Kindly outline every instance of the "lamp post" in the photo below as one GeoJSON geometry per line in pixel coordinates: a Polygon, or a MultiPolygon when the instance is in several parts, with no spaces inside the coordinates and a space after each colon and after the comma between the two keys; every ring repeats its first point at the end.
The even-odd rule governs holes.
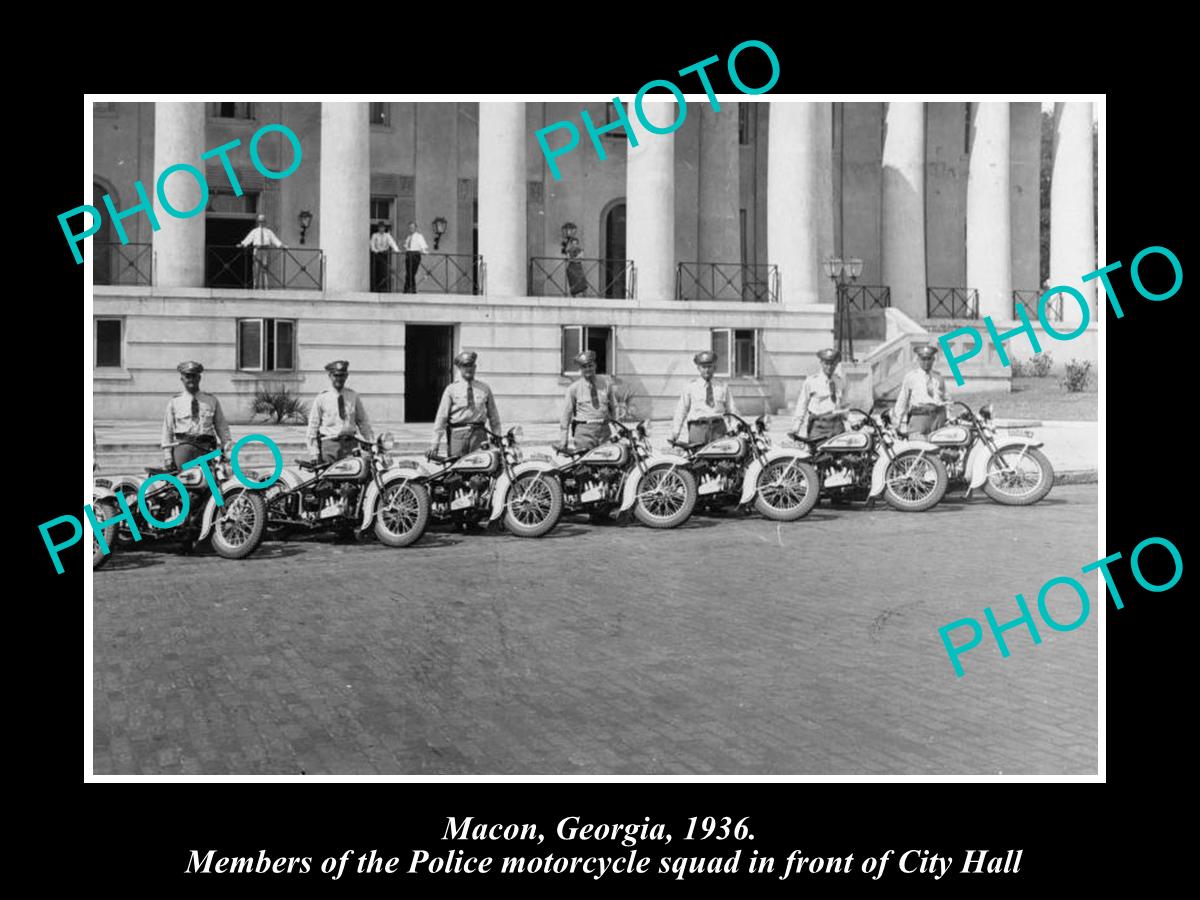
{"type": "Polygon", "coordinates": [[[835,339],[839,353],[849,360],[854,361],[849,302],[845,287],[856,280],[862,273],[863,259],[852,257],[844,259],[836,257],[829,257],[822,262],[826,274],[835,284],[836,295],[835,316],[835,339]]]}
{"type": "Polygon", "coordinates": [[[447,219],[441,216],[437,216],[433,221],[432,226],[435,238],[434,251],[438,250],[441,238],[446,232],[448,224],[447,219]]]}
{"type": "Polygon", "coordinates": [[[306,210],[300,212],[298,217],[301,230],[300,233],[300,245],[305,244],[307,229],[311,226],[313,218],[313,212],[306,210]]]}

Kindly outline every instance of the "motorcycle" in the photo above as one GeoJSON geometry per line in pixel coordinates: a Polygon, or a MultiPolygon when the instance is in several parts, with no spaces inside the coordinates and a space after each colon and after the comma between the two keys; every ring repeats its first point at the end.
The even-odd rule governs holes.
{"type": "Polygon", "coordinates": [[[488,443],[482,448],[460,456],[440,456],[428,454],[426,458],[440,467],[436,468],[417,463],[418,481],[428,489],[431,499],[432,516],[438,520],[469,524],[487,520],[489,528],[496,529],[502,523],[509,532],[522,537],[540,537],[554,528],[563,512],[563,492],[551,461],[540,459],[525,460],[516,440],[524,431],[517,425],[501,436],[481,426],[488,437],[488,443]]]}
{"type": "Polygon", "coordinates": [[[1002,443],[996,441],[990,404],[983,405],[977,416],[966,403],[951,400],[951,405],[961,407],[964,413],[949,420],[947,424],[932,433],[928,440],[939,448],[940,456],[954,485],[967,484],[966,496],[981,485],[991,499],[1005,505],[1030,505],[1044,498],[1051,490],[1054,480],[1054,470],[1049,460],[1040,450],[1043,444],[1025,440],[1013,440],[1002,443]]]}
{"type": "Polygon", "coordinates": [[[332,462],[323,462],[319,459],[300,459],[295,467],[284,467],[278,480],[265,491],[269,526],[273,536],[284,537],[296,530],[331,529],[344,536],[359,536],[372,527],[378,540],[388,547],[405,547],[417,541],[424,532],[430,516],[430,498],[427,490],[407,469],[392,465],[386,451],[393,446],[392,435],[384,433],[371,442],[354,436],[355,448],[350,454],[332,462]]]}
{"type": "MultiPolygon", "coordinates": [[[[223,454],[208,464],[222,496],[222,505],[218,506],[201,468],[147,467],[147,476],[93,476],[93,508],[99,522],[114,517],[121,512],[117,499],[118,494],[124,497],[142,540],[180,540],[186,553],[210,536],[213,549],[225,559],[241,559],[253,552],[263,540],[268,512],[261,492],[249,489],[233,476],[228,457],[223,454]],[[151,517],[161,523],[173,523],[167,527],[149,522],[141,511],[137,498],[145,481],[157,474],[173,474],[185,488],[187,496],[186,513],[178,490],[170,481],[158,480],[144,493],[144,503],[151,517]]],[[[128,523],[122,521],[112,539],[107,539],[110,549],[127,548],[136,543],[128,523]]],[[[100,547],[94,538],[93,568],[99,568],[111,553],[97,557],[100,547]]]]}
{"type": "Polygon", "coordinates": [[[751,503],[764,517],[777,521],[795,521],[808,514],[818,501],[821,488],[820,475],[810,463],[803,461],[802,451],[792,448],[772,448],[767,432],[766,416],[760,416],[753,426],[735,413],[727,413],[737,424],[732,432],[714,441],[693,443],[672,439],[671,444],[684,452],[693,475],[698,481],[699,503],[709,506],[726,506],[736,501],[739,508],[748,511],[751,503]]]}
{"type": "Polygon", "coordinates": [[[898,439],[890,428],[890,414],[884,411],[879,422],[863,410],[851,408],[846,412],[863,417],[850,430],[826,439],[811,440],[791,431],[788,436],[803,446],[802,457],[816,466],[820,476],[823,495],[836,500],[867,500],[870,507],[881,493],[889,505],[898,510],[912,512],[926,511],[940,502],[948,487],[948,474],[938,454],[937,446],[927,442],[898,439]]]}
{"type": "Polygon", "coordinates": [[[613,508],[617,507],[619,520],[626,521],[631,513],[642,523],[654,528],[671,528],[683,523],[692,513],[698,496],[695,479],[678,458],[656,454],[649,441],[647,421],[643,421],[631,428],[618,421],[609,419],[610,440],[590,449],[580,450],[556,447],[560,457],[556,470],[563,487],[567,509],[572,512],[589,511],[594,521],[608,517],[613,508]]]}

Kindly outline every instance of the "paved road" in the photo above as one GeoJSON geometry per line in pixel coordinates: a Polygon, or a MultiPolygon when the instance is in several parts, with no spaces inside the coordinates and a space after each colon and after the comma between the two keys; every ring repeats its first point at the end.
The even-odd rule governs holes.
{"type": "MultiPolygon", "coordinates": [[[[1007,632],[1013,656],[1003,660],[991,639],[963,657],[966,675],[956,679],[936,629],[991,604],[1001,623],[1016,615],[1016,591],[1035,604],[1039,586],[1096,558],[1096,488],[1063,485],[1032,509],[950,499],[926,515],[821,506],[799,524],[697,516],[681,529],[664,532],[565,520],[543,540],[432,530],[410,549],[334,543],[325,538],[265,545],[247,561],[177,556],[165,547],[116,557],[94,577],[94,767],[96,773],[407,774],[627,774],[1094,773],[1097,765],[1097,611],[1096,579],[1086,577],[1094,611],[1083,628],[1063,634],[1044,628],[1037,647],[1024,630],[1007,632]]],[[[1074,620],[1079,608],[1066,599],[1050,608],[1062,622],[1074,620]]]]}

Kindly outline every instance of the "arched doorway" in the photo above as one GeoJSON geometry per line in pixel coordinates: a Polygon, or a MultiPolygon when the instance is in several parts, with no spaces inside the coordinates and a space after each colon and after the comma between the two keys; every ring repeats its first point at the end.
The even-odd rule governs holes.
{"type": "MultiPolygon", "coordinates": [[[[114,283],[113,278],[115,270],[119,267],[113,265],[114,247],[114,238],[111,225],[107,217],[102,217],[102,225],[93,237],[93,285],[109,285],[114,283]]],[[[94,181],[91,205],[99,209],[103,208],[102,198],[107,194],[111,196],[116,209],[122,208],[117,194],[99,181],[94,181]]]]}
{"type": "Polygon", "coordinates": [[[602,237],[601,256],[603,260],[604,283],[602,296],[609,298],[623,298],[627,296],[627,286],[625,282],[626,250],[626,204],[624,198],[619,198],[608,203],[602,211],[600,233],[602,237]]]}

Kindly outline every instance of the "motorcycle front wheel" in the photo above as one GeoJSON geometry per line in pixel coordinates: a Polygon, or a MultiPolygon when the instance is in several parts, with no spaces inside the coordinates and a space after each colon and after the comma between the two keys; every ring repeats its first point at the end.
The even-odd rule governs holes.
{"type": "Polygon", "coordinates": [[[223,495],[224,505],[217,507],[211,537],[212,548],[221,556],[228,559],[242,559],[252,553],[264,539],[267,518],[266,505],[260,493],[249,490],[240,490],[223,495]]]}
{"type": "Polygon", "coordinates": [[[884,496],[888,504],[901,511],[916,512],[928,510],[937,504],[945,495],[949,482],[947,470],[939,458],[919,450],[911,450],[899,454],[886,468],[884,496]]]}
{"type": "Polygon", "coordinates": [[[652,528],[672,528],[681,524],[689,518],[696,506],[698,494],[695,478],[689,470],[666,464],[649,468],[639,485],[638,496],[634,506],[634,513],[640,522],[652,528]]]}
{"type": "Polygon", "coordinates": [[[1008,448],[997,452],[989,459],[987,480],[984,484],[984,490],[991,499],[1005,505],[1030,505],[1044,498],[1052,488],[1054,480],[1054,469],[1048,458],[1039,449],[1029,448],[1023,451],[1017,448],[1008,448]]]}
{"type": "Polygon", "coordinates": [[[816,469],[809,464],[795,459],[784,458],[768,463],[761,472],[757,480],[754,505],[758,512],[768,519],[779,521],[795,521],[807,515],[817,504],[820,493],[820,480],[816,469]]]}
{"type": "Polygon", "coordinates": [[[422,484],[411,482],[394,482],[385,486],[376,505],[374,520],[374,533],[381,543],[391,547],[402,547],[412,544],[421,537],[428,523],[430,512],[430,500],[428,491],[422,484]]]}
{"type": "Polygon", "coordinates": [[[509,532],[522,537],[540,537],[553,529],[562,514],[564,501],[562,487],[556,477],[532,470],[521,475],[513,481],[505,501],[504,524],[509,532]]]}
{"type": "MultiPolygon", "coordinates": [[[[102,553],[99,542],[93,534],[93,570],[100,568],[108,562],[117,545],[115,532],[111,530],[105,534],[109,549],[109,553],[102,553]]],[[[106,499],[93,504],[93,510],[98,521],[102,523],[107,520],[116,516],[120,512],[116,501],[106,499]]]]}

